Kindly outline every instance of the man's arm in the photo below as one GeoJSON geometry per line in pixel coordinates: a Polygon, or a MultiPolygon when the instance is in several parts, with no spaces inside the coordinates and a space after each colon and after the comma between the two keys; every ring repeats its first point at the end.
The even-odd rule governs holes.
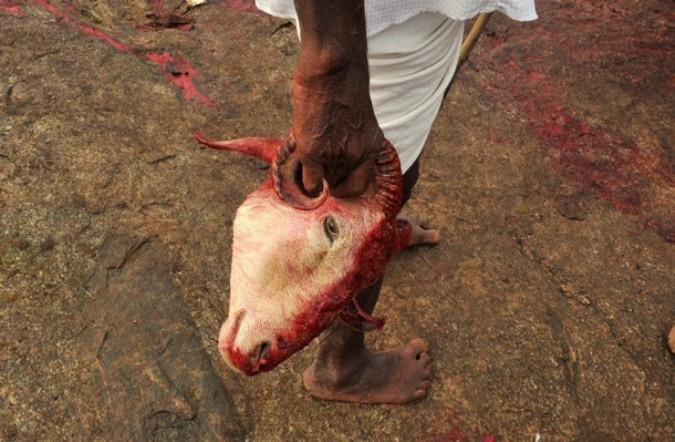
{"type": "MultiPolygon", "coordinates": [[[[374,175],[374,159],[383,142],[383,135],[375,117],[370,99],[365,19],[363,0],[294,0],[300,23],[301,37],[301,47],[298,64],[293,79],[293,98],[294,108],[293,123],[297,145],[295,154],[302,164],[302,182],[306,191],[311,194],[321,191],[321,180],[325,177],[334,196],[353,196],[364,192],[374,175]]],[[[285,170],[284,177],[293,177],[297,170],[285,170]]],[[[297,163],[289,162],[286,167],[296,167],[297,163]]]]}

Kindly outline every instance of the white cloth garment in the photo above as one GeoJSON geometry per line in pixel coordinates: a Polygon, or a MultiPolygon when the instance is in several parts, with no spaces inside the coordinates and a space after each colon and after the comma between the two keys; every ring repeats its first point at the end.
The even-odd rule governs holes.
{"type": "MultiPolygon", "coordinates": [[[[461,0],[447,1],[383,0],[373,1],[365,0],[368,37],[368,58],[370,78],[370,95],[378,122],[386,138],[392,142],[399,155],[404,173],[412,166],[421,153],[446,91],[455,73],[463,36],[464,20],[480,12],[500,10],[516,20],[529,20],[537,18],[533,1],[523,0],[483,0],[475,1],[461,0]]],[[[257,7],[275,16],[292,20],[297,24],[297,19],[292,0],[256,0],[257,7]]]]}
{"type": "Polygon", "coordinates": [[[368,59],[370,75],[370,94],[377,120],[387,139],[394,145],[400,158],[403,173],[409,169],[421,153],[433,123],[440,108],[445,92],[453,77],[457,65],[463,34],[464,22],[451,20],[437,13],[422,13],[400,24],[391,26],[368,39],[368,59]]]}
{"type": "MultiPolygon", "coordinates": [[[[414,16],[424,12],[437,12],[453,20],[461,21],[469,19],[480,13],[485,12],[499,11],[507,15],[511,19],[519,21],[528,21],[537,19],[534,0],[365,0],[365,6],[367,33],[369,37],[393,25],[401,23],[414,16]]],[[[278,17],[297,21],[297,17],[292,0],[256,0],[256,6],[263,11],[278,17]]]]}

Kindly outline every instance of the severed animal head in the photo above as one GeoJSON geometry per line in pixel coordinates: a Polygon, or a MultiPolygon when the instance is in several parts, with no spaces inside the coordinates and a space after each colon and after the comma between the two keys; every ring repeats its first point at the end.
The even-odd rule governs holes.
{"type": "Polygon", "coordinates": [[[303,193],[298,186],[281,175],[279,166],[290,158],[296,144],[292,134],[285,140],[261,138],[216,142],[197,135],[197,141],[207,146],[246,153],[271,163],[271,176],[256,190],[249,194],[234,218],[229,311],[228,317],[219,333],[219,349],[224,359],[230,366],[249,376],[270,370],[305,346],[338,318],[358,330],[367,331],[382,327],[384,320],[370,316],[361,310],[354,298],[357,293],[372,284],[382,275],[387,264],[407,244],[411,229],[409,223],[395,219],[401,205],[403,179],[398,156],[390,143],[385,141],[376,163],[376,177],[370,188],[359,197],[339,199],[332,197],[325,181],[321,195],[313,198],[303,193]]]}

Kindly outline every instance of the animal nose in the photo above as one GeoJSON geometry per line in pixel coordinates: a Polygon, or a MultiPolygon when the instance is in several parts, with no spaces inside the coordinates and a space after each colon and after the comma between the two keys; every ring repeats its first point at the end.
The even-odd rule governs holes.
{"type": "Polygon", "coordinates": [[[244,310],[239,310],[230,315],[219,331],[218,348],[224,360],[230,367],[250,376],[260,372],[269,370],[277,364],[284,351],[285,346],[283,338],[272,336],[268,333],[261,333],[255,325],[260,322],[254,319],[245,324],[244,318],[251,316],[244,310]]]}
{"type": "Polygon", "coordinates": [[[253,350],[255,351],[252,352],[249,360],[251,365],[255,370],[255,371],[259,371],[263,369],[269,360],[271,354],[272,346],[268,341],[264,341],[253,350]]]}

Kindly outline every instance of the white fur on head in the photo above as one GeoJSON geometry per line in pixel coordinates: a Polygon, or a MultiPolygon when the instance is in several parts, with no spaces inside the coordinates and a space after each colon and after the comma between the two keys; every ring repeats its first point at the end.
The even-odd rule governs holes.
{"type": "MultiPolygon", "coordinates": [[[[230,283],[229,317],[221,330],[221,351],[226,341],[243,354],[249,354],[263,342],[274,343],[278,332],[291,329],[294,320],[315,297],[323,295],[343,277],[354,269],[355,255],[365,240],[371,228],[384,218],[382,213],[368,209],[367,204],[330,198],[319,208],[312,210],[298,210],[287,205],[264,187],[250,195],[237,212],[234,222],[232,268],[230,283]],[[339,232],[335,238],[328,234],[325,223],[329,216],[339,232]]],[[[224,359],[229,363],[228,355],[223,352],[224,359]]]]}

